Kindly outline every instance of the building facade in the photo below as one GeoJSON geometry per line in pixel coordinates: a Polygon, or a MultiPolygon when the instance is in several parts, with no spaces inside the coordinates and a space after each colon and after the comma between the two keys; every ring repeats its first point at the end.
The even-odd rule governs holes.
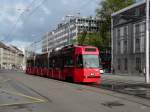
{"type": "Polygon", "coordinates": [[[113,14],[112,15],[112,67],[115,73],[118,74],[138,75],[144,75],[145,67],[145,48],[146,26],[146,21],[145,23],[146,17],[146,11],[145,13],[146,7],[145,8],[146,3],[143,1],[130,6],[117,12],[113,14]]]}
{"type": "Polygon", "coordinates": [[[22,66],[23,62],[24,56],[21,50],[20,51],[17,47],[13,46],[8,46],[4,44],[1,42],[0,43],[0,68],[10,69],[14,68],[18,68],[22,66]]]}
{"type": "Polygon", "coordinates": [[[44,38],[43,36],[42,47],[42,52],[45,52],[53,50],[51,49],[62,47],[68,44],[72,44],[79,34],[84,33],[85,30],[86,32],[91,33],[98,32],[99,28],[99,24],[100,24],[99,20],[96,19],[91,17],[72,17],[67,21],[63,22],[58,25],[56,29],[45,34],[44,38]]]}

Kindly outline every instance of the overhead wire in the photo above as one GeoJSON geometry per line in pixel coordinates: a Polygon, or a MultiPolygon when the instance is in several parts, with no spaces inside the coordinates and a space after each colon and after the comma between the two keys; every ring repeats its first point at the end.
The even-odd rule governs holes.
{"type": "MultiPolygon", "coordinates": [[[[20,14],[12,28],[12,29],[8,35],[8,37],[13,34],[16,29],[18,23],[21,18],[25,13],[28,9],[31,9],[32,5],[37,1],[39,0],[34,0],[28,5],[30,6],[26,6],[28,7],[20,14]]],[[[30,15],[31,16],[43,3],[47,0],[43,0],[42,2],[31,11],[31,13],[29,13],[28,17],[28,19],[30,15]]],[[[27,17],[26,16],[26,18],[27,18],[27,17]]]]}
{"type": "MultiPolygon", "coordinates": [[[[25,12],[28,8],[29,10],[29,8],[31,5],[32,4],[37,0],[33,0],[26,8],[25,11],[22,12],[16,20],[16,21],[13,25],[11,30],[10,31],[7,35],[8,39],[9,37],[16,28],[16,26],[21,17],[25,12]]],[[[1,40],[0,41],[5,41],[5,39],[1,40]]]]}
{"type": "MultiPolygon", "coordinates": [[[[42,5],[48,0],[43,0],[43,1],[38,4],[40,5],[38,5],[27,15],[28,17],[29,20],[29,17],[39,9],[41,5],[42,5]]],[[[36,43],[40,41],[42,40],[40,40],[38,41],[36,41],[32,43],[31,43],[30,47],[33,43],[36,43]]],[[[22,22],[26,22],[28,20],[26,19],[22,22]]]]}
{"type": "MultiPolygon", "coordinates": [[[[92,2],[94,2],[92,0],[88,0],[86,3],[78,7],[83,9],[88,8],[84,6],[86,6],[92,2]]],[[[46,1],[47,0],[44,0],[43,3],[46,1]]],[[[39,42],[41,41],[42,43],[42,38],[39,42]]],[[[34,42],[31,44],[35,43],[37,42],[34,42]]],[[[94,1],[97,2],[97,0],[94,1]]],[[[35,10],[34,13],[36,10],[35,8],[35,10]]],[[[31,14],[32,16],[32,13],[31,14]]],[[[42,49],[42,48],[41,47],[41,49],[42,49]]]]}
{"type": "Polygon", "coordinates": [[[30,16],[37,11],[37,8],[38,10],[41,6],[42,5],[48,0],[42,0],[44,1],[40,2],[40,4],[33,9],[31,13],[29,13],[28,18],[30,16]]]}
{"type": "MultiPolygon", "coordinates": [[[[13,29],[9,32],[8,36],[9,38],[11,34],[12,35],[16,29],[18,23],[21,18],[27,11],[29,9],[33,6],[31,5],[35,3],[34,2],[38,1],[37,0],[33,0],[26,8],[19,16],[16,21],[12,28],[13,29]]],[[[33,9],[32,12],[31,11],[28,15],[28,19],[33,13],[35,13],[40,6],[48,0],[43,0],[40,4],[33,9]]],[[[87,3],[80,6],[81,8],[82,6],[82,10],[84,6],[86,9],[85,5],[86,6],[91,3],[91,0],[87,1],[89,2],[85,2],[87,3]]],[[[39,40],[39,41],[34,42],[37,43],[38,43],[42,41],[43,40],[39,40]]],[[[2,41],[6,40],[4,39],[2,40],[0,41],[2,41]]]]}
{"type": "Polygon", "coordinates": [[[8,36],[9,39],[10,35],[12,35],[12,34],[16,29],[18,23],[20,19],[24,14],[32,5],[35,1],[36,1],[38,0],[33,0],[25,9],[19,16],[16,20],[16,21],[13,25],[11,30],[10,31],[7,36],[8,36]]]}

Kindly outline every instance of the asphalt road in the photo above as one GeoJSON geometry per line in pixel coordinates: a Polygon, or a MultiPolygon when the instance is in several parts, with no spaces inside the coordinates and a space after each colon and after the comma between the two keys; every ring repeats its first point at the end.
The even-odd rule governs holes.
{"type": "Polygon", "coordinates": [[[0,112],[149,112],[150,110],[150,100],[135,97],[110,91],[92,87],[84,85],[76,84],[45,78],[34,76],[28,75],[20,72],[10,71],[0,71],[0,112]]]}

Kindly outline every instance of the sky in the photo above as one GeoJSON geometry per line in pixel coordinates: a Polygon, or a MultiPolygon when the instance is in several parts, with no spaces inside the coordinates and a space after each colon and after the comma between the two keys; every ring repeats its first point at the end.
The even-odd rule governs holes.
{"type": "Polygon", "coordinates": [[[79,11],[81,14],[81,16],[95,16],[95,9],[97,8],[98,4],[101,0],[0,0],[0,28],[0,41],[4,42],[5,43],[14,45],[21,48],[26,47],[33,42],[41,39],[43,35],[47,32],[52,30],[56,28],[57,24],[61,22],[66,15],[76,15],[79,11]]]}

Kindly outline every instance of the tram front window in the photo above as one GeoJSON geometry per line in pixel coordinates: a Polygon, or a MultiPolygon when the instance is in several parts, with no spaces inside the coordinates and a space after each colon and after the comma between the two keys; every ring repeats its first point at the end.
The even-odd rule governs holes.
{"type": "Polygon", "coordinates": [[[100,67],[99,62],[99,56],[97,55],[79,55],[77,59],[77,67],[81,68],[85,67],[83,68],[99,68],[100,67]]]}
{"type": "Polygon", "coordinates": [[[83,66],[86,68],[99,68],[99,59],[98,55],[83,55],[83,66]]]}

